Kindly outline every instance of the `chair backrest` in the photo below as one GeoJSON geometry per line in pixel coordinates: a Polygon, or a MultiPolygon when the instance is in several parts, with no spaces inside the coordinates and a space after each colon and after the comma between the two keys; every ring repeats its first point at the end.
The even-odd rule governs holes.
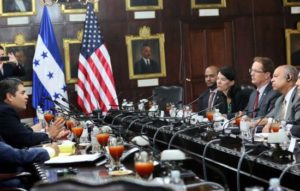
{"type": "Polygon", "coordinates": [[[147,191],[176,191],[177,189],[168,185],[167,186],[163,185],[154,184],[149,182],[143,181],[133,178],[125,177],[127,178],[114,178],[109,180],[105,180],[103,183],[97,184],[88,184],[90,183],[80,181],[76,179],[62,179],[58,181],[50,183],[40,183],[34,186],[31,190],[32,191],[54,191],[52,190],[59,191],[99,191],[99,190],[104,191],[142,191],[140,190],[147,191]]]}
{"type": "Polygon", "coordinates": [[[153,100],[158,104],[160,109],[163,110],[165,109],[166,103],[173,103],[177,106],[175,107],[181,107],[183,102],[183,89],[181,86],[177,86],[173,85],[175,86],[163,86],[155,87],[153,90],[153,100]]]}

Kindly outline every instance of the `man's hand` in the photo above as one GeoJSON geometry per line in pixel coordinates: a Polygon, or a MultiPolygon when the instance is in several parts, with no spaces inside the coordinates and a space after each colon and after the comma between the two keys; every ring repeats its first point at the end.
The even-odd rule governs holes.
{"type": "Polygon", "coordinates": [[[49,154],[50,158],[56,156],[58,156],[59,152],[59,148],[57,144],[58,143],[50,143],[52,144],[47,144],[43,145],[43,148],[47,150],[49,154]]]}
{"type": "Polygon", "coordinates": [[[262,130],[263,133],[269,133],[270,132],[271,124],[272,123],[267,123],[262,130]]]}
{"type": "Polygon", "coordinates": [[[65,120],[61,118],[60,119],[56,119],[49,127],[46,127],[46,133],[47,131],[50,139],[55,139],[53,140],[57,139],[57,138],[60,133],[64,128],[64,126],[65,120]]]}

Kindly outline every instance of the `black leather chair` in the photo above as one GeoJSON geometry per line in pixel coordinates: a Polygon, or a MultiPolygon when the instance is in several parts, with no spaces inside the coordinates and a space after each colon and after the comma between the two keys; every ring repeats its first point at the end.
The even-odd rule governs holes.
{"type": "Polygon", "coordinates": [[[104,191],[175,191],[175,189],[174,188],[167,185],[160,185],[128,177],[124,177],[122,178],[115,178],[107,180],[106,179],[103,183],[97,184],[91,184],[74,179],[62,179],[56,182],[48,183],[41,183],[34,186],[31,190],[32,191],[54,191],[52,190],[59,191],[99,191],[99,190],[104,191]]]}
{"type": "Polygon", "coordinates": [[[173,103],[177,106],[175,107],[182,107],[183,99],[183,89],[181,86],[177,86],[173,85],[175,86],[163,86],[155,87],[153,90],[153,100],[159,105],[159,109],[162,110],[164,110],[166,105],[166,103],[173,103]]]}

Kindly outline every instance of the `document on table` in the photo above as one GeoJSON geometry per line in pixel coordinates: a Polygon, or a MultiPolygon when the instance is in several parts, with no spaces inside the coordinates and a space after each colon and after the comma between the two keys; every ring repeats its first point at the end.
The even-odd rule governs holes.
{"type": "Polygon", "coordinates": [[[45,161],[45,164],[59,164],[74,163],[87,162],[91,162],[95,161],[102,156],[100,153],[97,153],[93,154],[78,155],[64,156],[60,156],[49,159],[51,160],[45,161]]]}

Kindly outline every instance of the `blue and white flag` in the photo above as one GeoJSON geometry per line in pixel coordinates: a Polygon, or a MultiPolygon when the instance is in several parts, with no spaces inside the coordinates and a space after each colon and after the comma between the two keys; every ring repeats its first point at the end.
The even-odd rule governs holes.
{"type": "Polygon", "coordinates": [[[64,70],[64,64],[59,51],[49,15],[46,5],[43,11],[37,43],[33,61],[33,75],[32,98],[32,104],[35,110],[39,104],[44,111],[54,107],[54,102],[49,100],[50,97],[53,100],[58,102],[68,108],[68,104],[61,99],[64,98],[67,100],[67,88],[65,83],[64,70]]]}

